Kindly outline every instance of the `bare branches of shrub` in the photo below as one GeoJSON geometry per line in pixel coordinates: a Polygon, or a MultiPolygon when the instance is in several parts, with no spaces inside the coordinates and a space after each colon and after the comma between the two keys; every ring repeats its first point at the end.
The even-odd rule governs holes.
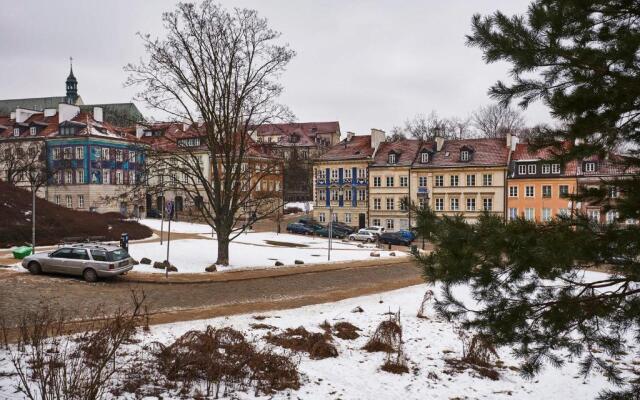
{"type": "Polygon", "coordinates": [[[427,290],[424,295],[416,317],[424,319],[428,318],[426,315],[426,308],[429,302],[432,300],[434,293],[432,290],[427,290]]]}
{"type": "Polygon", "coordinates": [[[494,365],[499,357],[497,351],[493,342],[489,336],[481,333],[470,335],[465,330],[458,330],[458,336],[462,343],[463,351],[462,358],[458,359],[453,358],[444,360],[446,363],[458,371],[462,371],[469,368],[474,370],[481,376],[494,380],[499,379],[500,374],[494,369],[494,365]]]}
{"type": "Polygon", "coordinates": [[[285,348],[299,352],[304,352],[308,353],[311,359],[321,359],[339,356],[335,346],[330,343],[331,337],[330,333],[315,333],[309,332],[302,326],[294,329],[290,328],[279,334],[275,335],[269,333],[264,339],[269,343],[285,348]]]}
{"type": "Polygon", "coordinates": [[[373,335],[365,345],[363,349],[369,352],[386,352],[386,360],[380,369],[391,373],[400,374],[409,372],[406,356],[404,354],[402,343],[402,328],[400,318],[400,310],[396,313],[388,313],[389,318],[381,322],[376,329],[373,335]]]}
{"type": "Polygon", "coordinates": [[[270,394],[275,391],[289,388],[296,389],[300,386],[297,365],[289,356],[275,354],[268,349],[258,350],[255,345],[247,340],[243,333],[228,327],[217,329],[210,326],[203,331],[189,331],[168,346],[156,342],[154,352],[158,365],[159,372],[169,381],[180,385],[184,391],[203,389],[203,396],[217,398],[221,395],[225,396],[231,392],[238,390],[245,390],[251,387],[258,393],[270,394]]]}

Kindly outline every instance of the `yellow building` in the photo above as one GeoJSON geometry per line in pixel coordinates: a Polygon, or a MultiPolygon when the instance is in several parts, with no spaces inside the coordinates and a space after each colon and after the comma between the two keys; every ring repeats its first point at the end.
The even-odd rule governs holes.
{"type": "Polygon", "coordinates": [[[369,194],[369,166],[376,148],[385,138],[384,132],[379,130],[372,130],[371,135],[357,136],[349,132],[346,138],[314,161],[314,179],[313,183],[314,203],[313,217],[319,221],[326,224],[331,218],[335,221],[343,222],[351,226],[362,228],[369,224],[368,208],[369,194]]]}
{"type": "Polygon", "coordinates": [[[427,205],[440,216],[461,214],[468,222],[475,222],[482,213],[487,212],[504,218],[505,212],[505,197],[506,177],[512,139],[510,135],[505,139],[480,139],[446,140],[437,137],[435,142],[422,143],[416,152],[416,157],[411,169],[411,198],[414,203],[420,205],[427,205]]]}

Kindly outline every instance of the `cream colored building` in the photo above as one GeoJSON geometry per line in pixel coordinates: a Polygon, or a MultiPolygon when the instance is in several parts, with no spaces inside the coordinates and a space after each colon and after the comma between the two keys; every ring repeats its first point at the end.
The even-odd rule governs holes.
{"type": "Polygon", "coordinates": [[[331,218],[335,221],[343,222],[348,225],[361,228],[370,225],[369,212],[369,166],[377,146],[384,141],[385,135],[383,131],[373,129],[370,135],[363,135],[359,136],[349,133],[346,139],[335,145],[314,162],[313,197],[314,204],[313,217],[320,222],[327,223],[331,218]]]}

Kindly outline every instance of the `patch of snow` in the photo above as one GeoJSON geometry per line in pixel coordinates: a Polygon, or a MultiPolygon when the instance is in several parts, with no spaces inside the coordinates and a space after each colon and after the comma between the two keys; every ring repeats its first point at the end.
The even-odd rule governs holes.
{"type": "MultiPolygon", "coordinates": [[[[205,224],[191,223],[187,222],[175,221],[171,221],[171,231],[177,233],[188,233],[203,234],[207,233],[211,234],[212,229],[209,225],[205,224]]],[[[137,221],[143,225],[145,225],[155,230],[160,231],[162,225],[164,231],[166,232],[168,228],[168,221],[164,221],[164,223],[159,219],[141,219],[137,221]]]]}
{"type": "Polygon", "coordinates": [[[310,202],[291,202],[285,203],[284,208],[284,209],[297,208],[298,208],[303,211],[312,211],[313,209],[313,202],[308,201],[310,202]]]}

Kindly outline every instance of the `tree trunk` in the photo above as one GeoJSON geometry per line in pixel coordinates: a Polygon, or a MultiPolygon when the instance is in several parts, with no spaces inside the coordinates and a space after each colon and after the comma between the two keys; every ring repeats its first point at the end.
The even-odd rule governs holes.
{"type": "Polygon", "coordinates": [[[229,247],[230,241],[229,243],[228,235],[223,235],[218,232],[218,252],[216,264],[220,265],[229,266],[229,247]]]}
{"type": "Polygon", "coordinates": [[[36,195],[34,186],[32,185],[31,189],[32,191],[32,216],[31,214],[32,220],[32,254],[35,254],[36,238],[35,240],[36,234],[36,212],[35,207],[36,199],[36,195]]]}

